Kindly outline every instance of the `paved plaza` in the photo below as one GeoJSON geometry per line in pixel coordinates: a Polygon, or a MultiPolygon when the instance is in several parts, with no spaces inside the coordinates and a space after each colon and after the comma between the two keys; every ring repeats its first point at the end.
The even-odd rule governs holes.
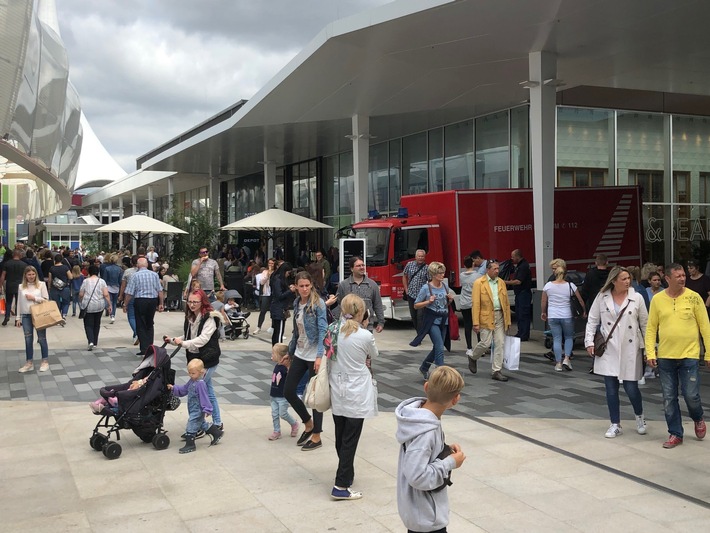
{"type": "MultiPolygon", "coordinates": [[[[363,500],[336,503],[329,498],[336,467],[331,416],[324,416],[324,448],[305,454],[289,436],[270,443],[271,421],[269,402],[270,338],[267,334],[222,343],[223,354],[216,381],[226,434],[218,446],[209,448],[207,439],[198,440],[198,452],[182,456],[177,452],[187,416],[185,406],[166,415],[166,427],[173,442],[167,450],[158,451],[129,432],[121,433],[122,457],[111,462],[88,446],[97,418],[87,408],[103,384],[125,382],[140,360],[124,315],[118,315],[114,325],[104,318],[98,349],[87,351],[81,321],[70,318],[66,327],[49,329],[50,372],[18,374],[24,358],[22,331],[10,326],[0,329],[4,349],[0,356],[0,477],[0,513],[5,531],[152,531],[357,532],[404,531],[397,513],[395,492],[398,446],[395,440],[394,407],[404,398],[422,394],[422,379],[416,369],[431,345],[410,348],[411,328],[392,322],[377,338],[381,357],[372,365],[378,379],[380,416],[366,422],[357,456],[354,489],[363,491],[363,500]]],[[[443,418],[448,442],[459,442],[468,457],[462,468],[455,471],[449,492],[452,513],[449,531],[685,531],[704,528],[710,518],[709,443],[697,441],[687,418],[685,444],[671,451],[660,447],[666,436],[659,380],[651,378],[642,388],[649,429],[647,436],[636,435],[631,408],[622,391],[622,437],[604,439],[608,422],[602,378],[588,374],[591,362],[577,346],[573,372],[555,373],[538,332],[533,341],[524,343],[520,371],[510,372],[507,384],[491,380],[489,356],[480,361],[478,375],[468,373],[463,341],[456,341],[446,363],[459,369],[467,382],[462,401],[443,418]]],[[[157,315],[156,336],[181,334],[182,315],[178,312],[157,315]]],[[[178,351],[174,360],[179,382],[186,380],[184,353],[178,351]]],[[[703,370],[702,398],[710,402],[709,372],[703,370]]]]}

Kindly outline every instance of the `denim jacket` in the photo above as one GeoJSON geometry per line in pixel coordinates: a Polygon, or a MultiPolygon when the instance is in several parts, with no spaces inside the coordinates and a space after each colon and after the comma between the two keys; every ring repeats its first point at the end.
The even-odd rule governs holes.
{"type": "MultiPolygon", "coordinates": [[[[304,307],[304,326],[309,343],[317,345],[317,358],[321,358],[324,353],[324,345],[323,343],[328,325],[326,315],[326,308],[324,300],[320,299],[318,305],[314,308],[307,304],[304,307]]],[[[298,338],[298,327],[296,323],[296,316],[298,312],[300,304],[300,298],[295,298],[293,305],[293,336],[290,345],[294,346],[298,338]]]]}

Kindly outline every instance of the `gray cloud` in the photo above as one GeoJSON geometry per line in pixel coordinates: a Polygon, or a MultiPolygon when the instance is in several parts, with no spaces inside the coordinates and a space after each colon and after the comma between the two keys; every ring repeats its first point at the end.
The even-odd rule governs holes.
{"type": "Polygon", "coordinates": [[[239,100],[250,98],[331,21],[387,3],[391,0],[200,0],[158,0],[154,1],[132,0],[89,2],[82,0],[59,0],[57,6],[60,29],[69,55],[71,80],[80,95],[84,112],[102,143],[126,171],[133,171],[137,157],[239,100]]]}

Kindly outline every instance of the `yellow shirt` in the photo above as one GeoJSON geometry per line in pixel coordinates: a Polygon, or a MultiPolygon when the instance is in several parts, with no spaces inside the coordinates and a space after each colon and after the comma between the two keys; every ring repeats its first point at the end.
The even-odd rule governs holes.
{"type": "Polygon", "coordinates": [[[681,295],[676,298],[669,297],[666,290],[655,295],[651,301],[649,316],[645,337],[646,354],[648,359],[662,358],[669,359],[699,359],[700,350],[699,333],[701,334],[706,346],[710,346],[710,323],[704,301],[697,293],[689,289],[685,289],[681,295]],[[655,346],[657,333],[659,342],[657,351],[655,346]]]}

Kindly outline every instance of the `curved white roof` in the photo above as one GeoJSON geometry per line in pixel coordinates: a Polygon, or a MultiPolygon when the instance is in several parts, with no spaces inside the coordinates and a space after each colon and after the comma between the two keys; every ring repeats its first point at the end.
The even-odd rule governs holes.
{"type": "Polygon", "coordinates": [[[74,190],[79,190],[85,185],[89,183],[103,185],[126,176],[126,172],[122,168],[111,156],[102,144],[94,132],[82,111],[80,120],[83,130],[83,140],[81,154],[79,159],[77,175],[74,187],[74,190]]]}

